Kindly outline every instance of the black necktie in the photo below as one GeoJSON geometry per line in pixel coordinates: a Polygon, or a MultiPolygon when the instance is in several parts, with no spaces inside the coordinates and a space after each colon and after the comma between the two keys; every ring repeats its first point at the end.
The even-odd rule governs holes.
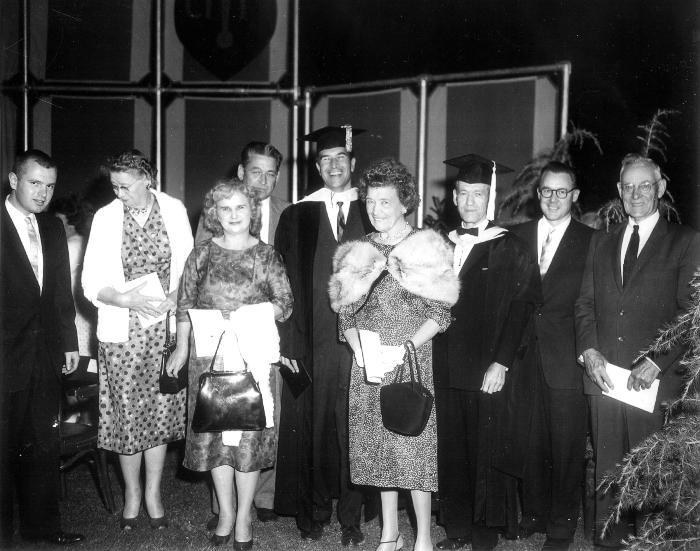
{"type": "Polygon", "coordinates": [[[345,224],[345,219],[342,208],[343,204],[342,200],[336,203],[338,208],[337,223],[337,241],[340,242],[342,238],[345,228],[346,222],[345,224]]]}
{"type": "Polygon", "coordinates": [[[626,285],[632,272],[634,266],[637,260],[639,245],[639,225],[633,225],[633,232],[626,251],[623,264],[623,287],[626,285]]]}
{"type": "Polygon", "coordinates": [[[459,235],[469,234],[474,236],[478,236],[478,227],[470,228],[468,228],[458,227],[456,231],[457,231],[458,236],[459,235]]]}

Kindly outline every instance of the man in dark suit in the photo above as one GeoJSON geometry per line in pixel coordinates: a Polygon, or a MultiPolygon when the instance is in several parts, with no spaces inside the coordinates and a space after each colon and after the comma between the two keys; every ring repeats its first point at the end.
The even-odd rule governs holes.
{"type": "MultiPolygon", "coordinates": [[[[276,230],[282,212],[290,203],[286,200],[272,195],[278,181],[280,167],[284,157],[272,144],[254,141],[249,143],[243,148],[237,170],[237,178],[260,193],[262,223],[260,239],[265,243],[273,244],[276,230]]],[[[213,236],[203,227],[203,216],[201,216],[198,225],[195,238],[195,245],[213,236]]],[[[260,483],[259,487],[264,485],[260,483]]]]}
{"type": "MultiPolygon", "coordinates": [[[[260,232],[260,240],[269,244],[274,243],[274,238],[281,214],[290,203],[283,199],[272,195],[279,177],[279,171],[284,156],[271,144],[252,140],[243,148],[237,170],[237,177],[248,186],[257,191],[261,200],[261,212],[262,224],[260,232]]],[[[274,506],[276,467],[261,470],[254,499],[258,519],[263,522],[273,521],[277,519],[274,506]]],[[[272,374],[271,386],[275,393],[275,426],[279,431],[279,422],[282,381],[276,370],[272,374]]],[[[198,244],[212,237],[211,233],[204,229],[203,222],[204,216],[200,216],[194,243],[198,244]]],[[[218,523],[218,506],[215,493],[212,491],[212,500],[214,507],[214,516],[206,525],[210,528],[218,523]]]]}
{"type": "Polygon", "coordinates": [[[341,542],[345,545],[362,543],[364,537],[359,526],[363,494],[350,483],[348,449],[348,389],[352,358],[348,348],[338,340],[337,317],[330,307],[328,285],[332,269],[332,258],[338,243],[362,237],[372,229],[366,212],[357,199],[357,189],[351,186],[355,162],[352,149],[352,135],[360,132],[349,127],[326,127],[304,137],[317,143],[316,165],[325,186],[284,211],[276,233],[275,247],[283,257],[294,296],[294,309],[291,318],[280,326],[282,362],[294,371],[299,369],[297,361],[301,360],[312,377],[312,385],[295,398],[286,383],[283,389],[275,505],[278,512],[295,516],[303,538],[319,539],[332,514],[332,497],[339,497],[338,517],[342,530],[341,542]]]}
{"type": "Polygon", "coordinates": [[[454,246],[454,268],[461,282],[459,301],[452,308],[453,322],[445,333],[435,340],[436,359],[433,363],[438,435],[438,472],[440,503],[440,519],[448,536],[437,544],[438,549],[462,549],[471,543],[472,549],[489,550],[497,546],[498,532],[507,528],[514,531],[517,524],[516,509],[508,507],[508,497],[514,502],[516,478],[500,469],[504,454],[517,455],[511,437],[509,411],[517,399],[530,399],[521,388],[522,369],[517,365],[526,328],[531,319],[537,294],[537,266],[523,242],[506,230],[492,224],[495,201],[495,171],[510,170],[478,156],[468,155],[445,162],[460,169],[452,195],[462,220],[461,226],[448,235],[454,246]]]}
{"type": "MultiPolygon", "coordinates": [[[[584,392],[588,395],[591,411],[591,426],[596,462],[596,488],[606,473],[612,471],[625,454],[644,438],[662,427],[664,414],[659,404],[678,397],[682,383],[682,373],[678,364],[682,350],[676,348],[665,354],[635,359],[654,339],[661,328],[689,307],[691,294],[690,280],[700,264],[700,234],[690,228],[669,223],[659,216],[658,204],[666,189],[666,182],[658,165],[650,159],[629,154],[623,161],[617,186],[628,218],[626,222],[594,234],[591,241],[579,297],[576,303],[577,348],[585,364],[584,392]],[[627,382],[627,388],[636,391],[647,390],[657,377],[660,381],[653,414],[600,394],[613,385],[607,372],[608,363],[631,370],[627,382]]],[[[605,547],[620,548],[622,539],[629,535],[628,519],[623,519],[603,535],[602,528],[614,499],[613,492],[597,491],[595,544],[605,547]]]]}
{"type": "Polygon", "coordinates": [[[61,546],[83,540],[83,535],[62,532],[58,505],[59,459],[58,413],[61,396],[61,370],[66,375],[77,369],[79,359],[74,306],[71,292],[69,259],[66,239],[62,223],[55,216],[43,213],[52,198],[57,177],[56,165],[49,156],[39,150],[30,150],[18,155],[9,178],[11,190],[1,210],[1,241],[2,359],[0,373],[0,547],[11,547],[13,532],[13,496],[16,490],[19,506],[19,525],[22,537],[29,540],[44,540],[61,546]]]}
{"type": "Polygon", "coordinates": [[[519,535],[526,537],[536,532],[546,532],[547,536],[543,549],[568,549],[576,529],[580,505],[587,422],[587,410],[581,377],[582,371],[576,360],[574,307],[579,291],[592,230],[571,217],[572,208],[579,195],[573,170],[567,165],[551,161],[542,169],[537,194],[543,215],[540,219],[512,227],[511,231],[527,243],[533,256],[538,259],[542,293],[537,304],[534,317],[533,351],[526,357],[534,364],[528,367],[536,373],[536,392],[531,401],[533,411],[531,441],[522,482],[522,518],[519,535]]]}

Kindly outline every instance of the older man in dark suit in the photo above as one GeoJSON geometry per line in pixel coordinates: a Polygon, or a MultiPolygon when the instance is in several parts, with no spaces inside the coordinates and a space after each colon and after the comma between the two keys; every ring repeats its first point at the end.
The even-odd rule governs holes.
{"type": "Polygon", "coordinates": [[[0,547],[11,547],[13,532],[13,496],[16,490],[19,506],[19,524],[22,537],[29,540],[41,540],[60,545],[79,542],[84,536],[62,532],[58,502],[59,456],[58,416],[61,388],[61,365],[65,374],[75,371],[78,364],[78,345],[74,321],[75,313],[71,290],[68,250],[63,225],[56,217],[43,213],[52,198],[57,178],[56,165],[49,156],[39,150],[30,150],[18,155],[9,178],[12,190],[1,209],[1,238],[2,362],[0,366],[0,547]]]}
{"type": "MultiPolygon", "coordinates": [[[[628,218],[626,222],[594,235],[591,241],[579,297],[576,303],[577,348],[583,357],[587,376],[584,380],[584,390],[590,399],[592,432],[596,462],[596,486],[624,455],[645,437],[662,427],[663,419],[660,402],[677,398],[683,382],[678,363],[681,350],[674,350],[666,354],[634,360],[654,339],[659,329],[688,307],[691,294],[690,280],[700,264],[700,234],[690,228],[669,223],[659,216],[658,204],[666,189],[666,182],[658,165],[650,159],[629,154],[623,161],[617,186],[628,218]],[[613,385],[607,371],[608,363],[631,370],[627,383],[628,389],[638,391],[648,389],[656,378],[661,379],[653,414],[600,394],[613,385]]],[[[622,539],[629,534],[627,519],[623,519],[603,535],[601,531],[613,499],[612,493],[599,491],[596,497],[596,545],[620,549],[622,539]]]]}
{"type": "Polygon", "coordinates": [[[581,377],[582,371],[576,360],[574,306],[579,293],[587,251],[593,230],[571,218],[571,211],[579,195],[573,170],[568,165],[552,161],[542,169],[537,194],[543,215],[540,219],[512,227],[511,231],[525,241],[539,264],[541,292],[534,315],[534,349],[527,357],[534,364],[530,368],[536,372],[536,392],[531,401],[533,411],[532,430],[522,485],[523,514],[519,534],[526,537],[535,532],[546,532],[547,536],[543,549],[567,549],[575,532],[581,500],[582,472],[587,427],[586,418],[587,410],[581,377]]]}

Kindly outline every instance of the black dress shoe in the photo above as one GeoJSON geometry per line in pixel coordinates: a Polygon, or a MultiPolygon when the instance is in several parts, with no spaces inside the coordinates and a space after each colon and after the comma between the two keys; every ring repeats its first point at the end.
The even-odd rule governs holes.
{"type": "Polygon", "coordinates": [[[323,525],[321,522],[313,521],[311,530],[301,530],[300,533],[302,539],[307,540],[318,540],[322,537],[323,533],[323,525]]]}
{"type": "Polygon", "coordinates": [[[467,537],[458,537],[456,538],[446,538],[442,540],[436,544],[437,549],[446,550],[456,550],[464,548],[471,543],[471,539],[467,537]]]}
{"type": "Polygon", "coordinates": [[[548,536],[545,541],[542,548],[543,551],[547,550],[550,551],[567,551],[569,547],[573,540],[571,537],[567,538],[554,538],[548,536]]]}
{"type": "Polygon", "coordinates": [[[61,531],[53,534],[47,535],[39,538],[49,543],[56,545],[68,545],[76,543],[81,541],[85,538],[82,534],[74,533],[70,533],[61,531]]]}
{"type": "Polygon", "coordinates": [[[342,527],[341,543],[343,546],[347,546],[351,543],[356,546],[361,544],[365,539],[365,538],[359,527],[352,526],[342,527]]]}
{"type": "Polygon", "coordinates": [[[238,541],[234,539],[233,548],[236,551],[247,551],[253,548],[253,540],[251,537],[251,540],[245,541],[238,541]]]}
{"type": "Polygon", "coordinates": [[[158,530],[168,528],[169,524],[167,517],[163,516],[157,518],[149,517],[149,521],[150,527],[154,530],[158,530]]]}
{"type": "Polygon", "coordinates": [[[221,535],[213,534],[210,539],[210,542],[215,546],[221,546],[226,545],[229,541],[231,537],[231,533],[230,533],[226,535],[221,535]]]}
{"type": "Polygon", "coordinates": [[[256,508],[258,520],[264,523],[267,522],[275,521],[278,519],[278,515],[271,509],[267,508],[256,508]]]}

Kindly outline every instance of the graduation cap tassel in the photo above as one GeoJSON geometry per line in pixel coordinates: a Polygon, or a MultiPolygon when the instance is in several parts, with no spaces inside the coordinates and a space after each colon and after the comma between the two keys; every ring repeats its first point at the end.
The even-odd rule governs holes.
{"type": "Polygon", "coordinates": [[[492,221],[495,219],[496,193],[496,171],[497,167],[495,161],[492,161],[492,171],[490,184],[489,201],[488,201],[486,217],[492,221]]]}
{"type": "Polygon", "coordinates": [[[348,152],[352,152],[352,136],[353,134],[351,125],[343,125],[340,127],[345,129],[345,148],[348,152]]]}

